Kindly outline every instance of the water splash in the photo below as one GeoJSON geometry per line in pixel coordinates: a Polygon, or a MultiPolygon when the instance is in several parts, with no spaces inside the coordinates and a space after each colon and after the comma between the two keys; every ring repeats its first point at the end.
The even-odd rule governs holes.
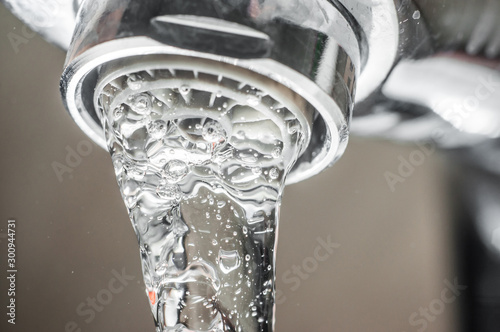
{"type": "MultiPolygon", "coordinates": [[[[147,91],[148,83],[140,80],[147,74],[135,73],[114,79],[104,90],[114,92],[101,95],[99,101],[102,106],[102,121],[120,189],[139,241],[145,285],[158,331],[272,331],[274,308],[274,277],[276,232],[278,226],[279,206],[285,178],[300,152],[303,139],[302,127],[285,107],[276,112],[267,105],[261,105],[265,100],[264,93],[253,87],[247,89],[240,84],[238,93],[226,98],[221,87],[214,87],[215,91],[209,91],[184,83],[178,87],[156,85],[147,91]]],[[[154,77],[168,77],[173,72],[157,70],[154,77]]],[[[267,103],[278,103],[268,97],[267,103]]]]}

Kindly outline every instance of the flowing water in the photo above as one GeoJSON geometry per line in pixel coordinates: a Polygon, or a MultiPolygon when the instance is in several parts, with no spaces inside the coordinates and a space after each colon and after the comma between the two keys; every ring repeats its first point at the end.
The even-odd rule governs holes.
{"type": "Polygon", "coordinates": [[[183,84],[159,84],[183,76],[180,72],[159,70],[123,75],[108,83],[100,96],[101,116],[120,189],[139,242],[146,291],[158,331],[273,331],[275,251],[280,201],[286,175],[299,155],[304,141],[303,127],[289,110],[257,88],[239,83],[233,97],[227,97],[229,92],[221,90],[224,85],[220,76],[214,84],[198,86],[184,76],[183,84]]]}

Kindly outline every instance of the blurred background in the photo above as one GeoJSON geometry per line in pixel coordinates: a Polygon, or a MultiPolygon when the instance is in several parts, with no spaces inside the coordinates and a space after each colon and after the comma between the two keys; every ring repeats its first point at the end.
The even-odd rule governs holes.
{"type": "MultiPolygon", "coordinates": [[[[463,238],[471,232],[459,210],[460,204],[453,185],[459,171],[455,163],[436,153],[431,154],[411,175],[391,189],[385,176],[386,172],[397,173],[401,158],[406,158],[419,147],[415,144],[401,145],[384,141],[358,139],[353,137],[345,155],[334,167],[311,179],[287,188],[283,200],[278,252],[277,287],[279,293],[277,311],[277,331],[341,331],[402,332],[419,331],[442,332],[465,330],[468,323],[467,299],[473,290],[469,282],[463,238]],[[325,261],[309,264],[316,248],[328,239],[340,245],[325,261]],[[441,302],[443,291],[453,294],[450,284],[467,285],[450,303],[441,302]],[[305,265],[308,273],[292,282],[286,276],[294,275],[294,267],[305,265]]],[[[143,285],[136,239],[118,190],[108,153],[95,145],[83,134],[63,108],[58,88],[65,53],[36,36],[24,37],[16,51],[8,36],[22,36],[23,24],[0,4],[0,149],[1,153],[0,246],[0,290],[3,312],[7,303],[6,261],[7,257],[6,225],[9,218],[16,220],[17,270],[17,313],[15,326],[8,324],[4,311],[0,317],[0,331],[152,331],[154,327],[143,285]],[[107,304],[94,310],[92,318],[77,312],[77,308],[88,307],[87,300],[102,295],[117,274],[125,272],[128,278],[121,291],[114,294],[107,304]],[[69,166],[65,160],[69,152],[91,143],[92,150],[59,179],[53,163],[69,166]]]]}

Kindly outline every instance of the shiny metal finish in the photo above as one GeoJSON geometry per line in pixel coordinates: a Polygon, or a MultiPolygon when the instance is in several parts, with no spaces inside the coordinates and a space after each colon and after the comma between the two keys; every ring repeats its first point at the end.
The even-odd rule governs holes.
{"type": "Polygon", "coordinates": [[[19,1],[15,0],[1,0],[5,5],[30,28],[41,35],[48,41],[65,50],[69,47],[73,33],[74,28],[76,24],[76,15],[80,1],[76,0],[23,0],[19,1]]]}
{"type": "MultiPolygon", "coordinates": [[[[262,23],[279,18],[284,21],[330,35],[349,56],[358,71],[356,101],[353,123],[353,133],[363,136],[376,136],[405,141],[434,139],[443,148],[470,146],[496,135],[488,125],[483,129],[458,128],[447,117],[443,117],[442,104],[449,103],[440,99],[440,95],[432,95],[446,86],[449,90],[464,91],[474,87],[474,78],[494,69],[500,51],[499,24],[495,18],[500,15],[500,7],[497,1],[481,0],[470,1],[460,0],[409,0],[385,1],[381,0],[289,1],[268,0],[259,5],[258,17],[252,18],[262,23]],[[411,86],[414,78],[412,70],[418,74],[418,78],[427,88],[430,93],[423,101],[418,95],[402,91],[399,87],[411,86]],[[434,72],[428,63],[440,61],[440,70],[445,74],[440,82],[432,80],[434,72]],[[458,67],[467,69],[468,75],[460,78],[452,75],[458,67]],[[443,133],[447,140],[437,139],[432,133],[443,133]],[[435,60],[425,60],[443,52],[448,52],[435,60]],[[468,56],[452,56],[450,52],[466,54],[468,56]],[[488,61],[481,60],[483,56],[490,57],[488,61]],[[450,83],[456,85],[459,89],[452,89],[450,83]],[[428,105],[431,98],[434,105],[428,105]]],[[[66,49],[70,49],[70,36],[76,25],[76,10],[83,1],[59,0],[44,1],[32,0],[3,0],[12,11],[48,40],[66,49]]],[[[148,35],[147,31],[130,22],[141,18],[128,17],[127,24],[122,24],[115,34],[101,26],[98,33],[76,42],[67,58],[72,60],[80,51],[116,38],[148,35]]],[[[91,121],[92,116],[75,111],[74,105],[68,105],[75,119],[84,131],[103,146],[99,128],[91,121]]],[[[497,122],[496,112],[489,111],[499,98],[496,93],[480,104],[474,117],[478,123],[497,122]]],[[[175,18],[171,15],[151,22],[154,31],[149,32],[149,37],[164,44],[160,36],[166,25],[175,26],[175,18]]],[[[320,63],[313,79],[324,90],[328,91],[329,68],[333,56],[329,56],[331,60],[320,63]]],[[[287,62],[286,57],[292,58],[283,44],[296,45],[292,40],[280,44],[281,51],[274,53],[271,57],[291,68],[304,71],[287,62]],[[287,56],[279,58],[278,54],[287,56]]],[[[187,11],[198,11],[198,15],[217,17],[227,9],[206,8],[185,5],[187,11]]],[[[247,50],[234,58],[249,60],[249,56],[266,58],[265,50],[261,48],[262,54],[253,54],[247,50]]],[[[93,22],[89,15],[81,20],[80,30],[76,31],[76,40],[84,33],[81,26],[93,22]]],[[[107,18],[109,23],[125,23],[116,10],[113,16],[107,18]]],[[[89,53],[86,60],[97,66],[98,53],[89,53]]],[[[99,3],[88,1],[86,12],[98,10],[99,3]]],[[[154,7],[155,1],[141,2],[141,11],[154,7]]],[[[118,1],[120,8],[126,8],[131,1],[118,1]]],[[[181,25],[189,26],[189,20],[183,16],[181,25]]],[[[192,50],[194,45],[175,45],[192,50]]],[[[264,31],[260,31],[268,34],[271,40],[277,36],[264,31]]],[[[122,46],[132,53],[133,46],[122,46]]],[[[324,50],[325,54],[332,53],[331,47],[324,50]]],[[[137,41],[138,47],[145,47],[142,41],[137,41]]],[[[338,150],[340,155],[343,148],[340,143],[338,150]]],[[[316,154],[325,152],[318,150],[310,152],[316,154]]],[[[204,22],[207,29],[211,24],[204,22]]],[[[176,44],[172,39],[167,43],[176,44]]],[[[225,24],[216,25],[227,28],[225,24]]],[[[342,128],[341,120],[337,125],[342,128]]],[[[299,77],[292,77],[292,82],[299,77]]]]}
{"type": "MultiPolygon", "coordinates": [[[[396,67],[384,86],[382,91],[385,95],[393,100],[414,104],[418,104],[432,111],[448,125],[434,126],[428,139],[432,139],[439,131],[453,129],[458,132],[454,136],[460,135],[468,138],[463,143],[460,139],[448,137],[442,141],[442,145],[449,147],[469,145],[479,141],[500,137],[500,114],[497,109],[500,99],[500,74],[483,65],[468,61],[463,58],[443,54],[443,55],[416,61],[403,61],[396,67]],[[405,79],[409,77],[413,78],[411,80],[405,79]],[[431,74],[435,79],[430,79],[431,74]]],[[[420,139],[424,138],[422,130],[420,139]]]]}
{"type": "Polygon", "coordinates": [[[79,126],[100,145],[104,146],[102,130],[91,102],[100,66],[130,58],[156,54],[184,56],[186,63],[196,58],[225,62],[254,72],[269,78],[296,92],[311,104],[316,113],[310,145],[302,155],[288,179],[289,183],[297,182],[320,172],[340,157],[346,146],[357,77],[367,52],[363,37],[351,24],[353,18],[340,3],[337,7],[326,1],[316,1],[305,8],[302,2],[276,1],[265,1],[256,6],[250,3],[230,4],[215,2],[208,5],[201,5],[197,2],[171,2],[163,6],[154,1],[144,2],[122,1],[88,2],[83,3],[72,43],[68,53],[66,68],[61,83],[63,98],[69,111],[79,126]]]}
{"type": "Polygon", "coordinates": [[[358,79],[356,94],[356,103],[365,99],[378,89],[379,85],[384,81],[397,60],[399,44],[402,42],[400,35],[400,22],[397,11],[398,4],[394,1],[374,0],[338,0],[355,20],[354,27],[358,34],[363,38],[366,45],[366,53],[360,75],[358,79]]]}
{"type": "Polygon", "coordinates": [[[498,82],[499,55],[496,48],[498,38],[500,9],[497,1],[478,0],[474,1],[448,0],[434,1],[418,0],[413,2],[409,1],[399,1],[397,5],[400,24],[400,41],[398,51],[398,61],[378,91],[367,99],[359,103],[355,107],[352,129],[353,135],[381,137],[401,141],[431,140],[443,148],[472,147],[479,143],[498,137],[499,132],[500,115],[497,111],[497,106],[500,102],[498,82]]]}
{"type": "MultiPolygon", "coordinates": [[[[105,146],[101,128],[92,105],[85,102],[91,99],[97,68],[105,62],[146,54],[181,54],[187,57],[197,57],[232,63],[271,78],[298,93],[312,104],[320,116],[316,116],[311,144],[302,156],[288,179],[289,183],[296,182],[316,174],[340,158],[347,144],[353,102],[367,97],[383,81],[393,65],[398,47],[398,19],[395,6],[391,1],[317,0],[308,2],[296,1],[266,0],[256,5],[252,1],[235,4],[222,2],[203,5],[182,1],[162,5],[155,1],[109,1],[103,2],[54,0],[55,6],[68,17],[75,17],[75,9],[81,5],[78,21],[58,21],[50,32],[40,29],[29,15],[24,16],[24,20],[48,39],[69,50],[66,69],[61,85],[64,100],[69,111],[79,126],[99,145],[105,146]],[[71,44],[60,32],[74,31],[74,38],[71,44]],[[354,92],[359,85],[357,97],[354,92]]],[[[43,8],[46,4],[42,1],[17,0],[11,8],[43,8]]],[[[26,14],[21,10],[13,10],[21,17],[26,14]]]]}

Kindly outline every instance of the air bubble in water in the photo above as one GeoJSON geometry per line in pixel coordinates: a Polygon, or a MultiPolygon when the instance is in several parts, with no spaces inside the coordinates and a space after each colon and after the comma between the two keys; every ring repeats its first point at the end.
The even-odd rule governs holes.
{"type": "Polygon", "coordinates": [[[238,253],[238,251],[234,250],[228,251],[221,249],[220,248],[218,257],[219,261],[219,266],[223,273],[227,274],[236,269],[240,266],[240,257],[238,253]]]}
{"type": "Polygon", "coordinates": [[[165,121],[161,120],[155,120],[150,123],[148,127],[148,132],[152,138],[157,140],[162,138],[166,135],[167,131],[167,125],[165,121]]]}
{"type": "Polygon", "coordinates": [[[281,155],[281,148],[279,147],[277,147],[273,149],[272,154],[273,158],[279,158],[281,155]]]}
{"type": "Polygon", "coordinates": [[[257,167],[253,167],[252,169],[252,173],[256,175],[258,175],[262,174],[262,170],[261,167],[255,166],[257,167]]]}
{"type": "Polygon", "coordinates": [[[181,193],[179,187],[180,186],[168,184],[166,185],[161,185],[157,187],[156,192],[159,197],[163,199],[174,200],[179,200],[181,197],[181,193]]]}
{"type": "Polygon", "coordinates": [[[183,85],[179,88],[179,92],[183,95],[187,95],[191,90],[191,88],[187,85],[183,85]]]}
{"type": "Polygon", "coordinates": [[[189,170],[187,165],[184,161],[178,160],[170,160],[165,166],[163,170],[163,176],[168,182],[172,183],[176,183],[183,179],[187,174],[189,170]]]}
{"type": "Polygon", "coordinates": [[[296,133],[300,130],[300,125],[298,121],[296,120],[292,120],[294,121],[290,121],[287,123],[287,127],[288,133],[292,135],[296,133]]]}
{"type": "Polygon", "coordinates": [[[116,107],[113,112],[113,119],[116,120],[120,119],[123,115],[124,113],[124,109],[123,105],[116,107]]]}
{"type": "Polygon", "coordinates": [[[274,180],[278,178],[279,176],[279,172],[277,168],[272,168],[269,173],[270,178],[274,180]]]}
{"type": "Polygon", "coordinates": [[[218,143],[222,142],[226,140],[226,132],[220,123],[212,120],[205,123],[202,130],[202,137],[207,141],[211,143],[218,143]]]}
{"type": "Polygon", "coordinates": [[[151,112],[152,104],[151,96],[147,93],[142,93],[131,97],[130,100],[130,106],[132,110],[139,114],[144,115],[148,114],[151,112]]]}
{"type": "Polygon", "coordinates": [[[137,165],[126,165],[125,167],[128,177],[129,177],[137,181],[141,181],[145,177],[146,171],[146,167],[141,166],[137,165]]]}
{"type": "Polygon", "coordinates": [[[142,80],[139,76],[135,74],[131,74],[127,79],[127,84],[130,89],[135,91],[140,89],[142,86],[142,80]]]}
{"type": "Polygon", "coordinates": [[[261,101],[261,98],[258,96],[253,95],[249,95],[247,98],[247,102],[250,106],[254,107],[258,106],[261,101]]]}

